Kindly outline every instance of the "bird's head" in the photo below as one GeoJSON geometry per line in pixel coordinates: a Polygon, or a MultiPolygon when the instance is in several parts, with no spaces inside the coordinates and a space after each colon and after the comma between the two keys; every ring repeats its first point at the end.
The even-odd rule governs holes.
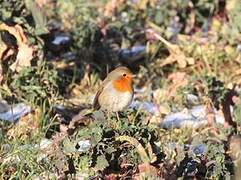
{"type": "Polygon", "coordinates": [[[116,69],[109,73],[108,78],[110,78],[112,80],[114,88],[119,91],[123,92],[128,91],[132,91],[132,83],[133,75],[131,71],[127,68],[122,66],[117,68],[116,69]]]}

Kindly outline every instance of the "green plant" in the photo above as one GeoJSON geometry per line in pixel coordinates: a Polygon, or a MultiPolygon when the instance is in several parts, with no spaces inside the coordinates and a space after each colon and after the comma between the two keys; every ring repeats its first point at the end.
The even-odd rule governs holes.
{"type": "MultiPolygon", "coordinates": [[[[238,124],[239,125],[241,125],[241,104],[239,103],[234,106],[234,110],[233,114],[234,112],[234,117],[236,121],[238,124]]],[[[238,96],[240,100],[241,96],[241,94],[239,91],[239,96],[238,96]]]]}
{"type": "MultiPolygon", "coordinates": [[[[77,142],[84,139],[90,139],[92,150],[86,154],[90,157],[91,167],[94,167],[95,170],[103,170],[108,167],[115,171],[120,171],[121,163],[126,162],[124,163],[138,164],[142,158],[146,164],[146,153],[148,144],[153,144],[157,139],[157,132],[155,128],[152,128],[146,125],[143,121],[145,117],[143,113],[141,113],[134,119],[134,114],[129,112],[129,118],[127,119],[126,115],[122,117],[120,122],[117,122],[115,118],[107,122],[100,123],[97,119],[96,122],[92,122],[88,127],[81,128],[71,137],[70,142],[72,142],[72,147],[74,147],[77,142]],[[136,148],[136,146],[126,146],[125,143],[122,143],[124,137],[129,138],[133,138],[135,142],[140,144],[140,148],[136,148]],[[131,123],[128,119],[133,119],[131,123]]],[[[74,151],[71,153],[78,153],[74,151]]]]}
{"type": "Polygon", "coordinates": [[[217,144],[211,141],[207,143],[207,155],[208,161],[213,161],[213,163],[209,165],[207,173],[207,178],[213,178],[217,179],[222,178],[226,178],[231,175],[230,174],[226,166],[225,157],[224,152],[225,152],[223,144],[217,144]]]}
{"type": "Polygon", "coordinates": [[[50,104],[55,102],[58,97],[58,75],[56,70],[51,68],[48,64],[44,63],[43,63],[38,66],[33,66],[26,68],[22,69],[19,73],[20,74],[15,74],[11,76],[11,72],[9,72],[10,74],[5,76],[7,77],[8,90],[2,88],[3,93],[4,91],[5,96],[2,97],[8,98],[12,96],[13,96],[20,101],[25,101],[31,104],[36,105],[42,105],[47,99],[47,104],[50,104]]]}
{"type": "Polygon", "coordinates": [[[224,83],[216,79],[216,77],[209,76],[205,76],[204,79],[205,84],[207,89],[207,93],[208,97],[210,97],[213,103],[216,108],[219,108],[219,105],[226,99],[224,99],[227,92],[227,88],[225,88],[224,83]]]}

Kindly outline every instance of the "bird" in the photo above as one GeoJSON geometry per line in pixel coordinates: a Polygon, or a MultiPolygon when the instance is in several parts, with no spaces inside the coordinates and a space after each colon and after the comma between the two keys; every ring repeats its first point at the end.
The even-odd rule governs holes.
{"type": "Polygon", "coordinates": [[[131,103],[133,98],[134,93],[133,86],[132,82],[134,77],[132,73],[128,68],[123,66],[119,66],[108,74],[106,78],[104,79],[95,96],[93,104],[93,109],[96,110],[102,110],[107,111],[108,115],[108,119],[109,117],[109,113],[111,112],[115,112],[116,114],[117,120],[119,120],[119,116],[117,112],[122,111],[128,107],[131,103]]]}

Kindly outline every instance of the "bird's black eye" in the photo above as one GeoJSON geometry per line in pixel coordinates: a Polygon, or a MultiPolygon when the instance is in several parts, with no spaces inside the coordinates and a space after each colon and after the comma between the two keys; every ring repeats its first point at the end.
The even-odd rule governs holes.
{"type": "Polygon", "coordinates": [[[124,77],[126,77],[126,74],[123,74],[124,77]]]}

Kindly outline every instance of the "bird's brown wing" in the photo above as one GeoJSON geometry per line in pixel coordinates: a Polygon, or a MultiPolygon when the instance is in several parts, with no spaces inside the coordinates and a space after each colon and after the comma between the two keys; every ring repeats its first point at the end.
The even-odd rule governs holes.
{"type": "Polygon", "coordinates": [[[103,87],[99,89],[95,96],[93,104],[93,109],[95,110],[99,110],[100,109],[100,105],[98,100],[99,96],[101,93],[103,89],[103,87]]]}
{"type": "Polygon", "coordinates": [[[100,87],[95,96],[93,104],[93,109],[95,110],[99,110],[101,106],[100,105],[98,100],[99,96],[102,92],[104,88],[108,84],[110,80],[110,76],[107,76],[102,83],[101,87],[100,87]]]}

